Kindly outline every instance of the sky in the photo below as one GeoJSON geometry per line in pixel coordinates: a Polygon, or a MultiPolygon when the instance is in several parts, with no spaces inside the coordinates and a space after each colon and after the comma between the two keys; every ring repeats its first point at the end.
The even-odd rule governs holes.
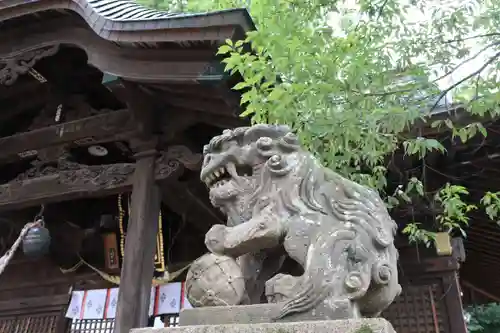
{"type": "MultiPolygon", "coordinates": [[[[425,0],[428,5],[424,11],[415,9],[408,11],[407,17],[410,22],[429,22],[429,17],[431,17],[431,12],[432,8],[440,8],[443,12],[452,11],[454,7],[467,3],[471,4],[477,2],[470,0],[425,0]]],[[[485,63],[486,59],[492,55],[493,51],[482,53],[480,56],[467,62],[458,68],[453,74],[448,76],[441,80],[437,81],[439,88],[444,90],[449,87],[454,83],[477,70],[485,63]]],[[[329,16],[331,27],[340,27],[341,23],[341,15],[337,13],[331,13],[329,16]]],[[[477,53],[483,46],[476,40],[472,40],[467,43],[471,51],[471,55],[477,53]]],[[[356,0],[346,0],[344,3],[345,8],[352,9],[357,8],[356,0]]],[[[481,5],[479,5],[473,8],[477,13],[485,8],[481,5]]],[[[471,27],[471,34],[480,34],[482,31],[472,31],[472,25],[471,27]]],[[[439,75],[440,76],[446,72],[438,69],[439,75]]],[[[339,31],[339,29],[334,29],[334,31],[339,31]]]]}

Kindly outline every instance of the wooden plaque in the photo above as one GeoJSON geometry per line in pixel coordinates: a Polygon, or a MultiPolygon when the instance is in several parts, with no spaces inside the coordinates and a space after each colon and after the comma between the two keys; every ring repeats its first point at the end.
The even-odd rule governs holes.
{"type": "Polygon", "coordinates": [[[115,233],[108,233],[103,235],[104,246],[105,254],[105,272],[115,272],[120,271],[119,258],[119,252],[118,245],[115,233]]]}

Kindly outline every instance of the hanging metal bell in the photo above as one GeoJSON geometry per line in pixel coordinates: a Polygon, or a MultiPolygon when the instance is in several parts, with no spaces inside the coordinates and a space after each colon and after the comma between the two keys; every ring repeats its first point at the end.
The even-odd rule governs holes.
{"type": "Polygon", "coordinates": [[[43,256],[48,253],[51,239],[50,234],[48,229],[43,226],[36,226],[30,229],[29,229],[22,241],[22,246],[24,254],[29,257],[33,258],[37,258],[43,256]]]}

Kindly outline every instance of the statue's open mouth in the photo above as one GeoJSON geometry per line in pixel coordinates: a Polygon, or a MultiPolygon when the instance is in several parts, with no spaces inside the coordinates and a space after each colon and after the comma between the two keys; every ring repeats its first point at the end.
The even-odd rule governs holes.
{"type": "Polygon", "coordinates": [[[203,180],[206,185],[210,188],[218,187],[224,185],[228,182],[234,180],[238,181],[238,178],[248,176],[252,176],[253,172],[252,167],[245,165],[239,165],[232,163],[228,163],[227,165],[214,170],[207,175],[203,180]]]}

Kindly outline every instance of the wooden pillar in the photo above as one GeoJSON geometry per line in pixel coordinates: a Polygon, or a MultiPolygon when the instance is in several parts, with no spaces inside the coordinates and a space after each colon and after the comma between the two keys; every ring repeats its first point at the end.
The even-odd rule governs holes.
{"type": "Polygon", "coordinates": [[[160,197],[159,190],[155,182],[154,172],[155,164],[155,150],[148,151],[150,152],[138,154],[134,176],[130,219],[126,239],[124,260],[122,269],[114,333],[128,333],[133,328],[147,327],[148,321],[148,313],[154,268],[154,257],[156,245],[156,235],[158,231],[158,219],[160,208],[160,197]]]}
{"type": "Polygon", "coordinates": [[[459,282],[456,270],[446,275],[442,278],[443,284],[444,296],[444,300],[446,305],[448,317],[450,332],[455,333],[468,333],[464,315],[459,282]]]}

